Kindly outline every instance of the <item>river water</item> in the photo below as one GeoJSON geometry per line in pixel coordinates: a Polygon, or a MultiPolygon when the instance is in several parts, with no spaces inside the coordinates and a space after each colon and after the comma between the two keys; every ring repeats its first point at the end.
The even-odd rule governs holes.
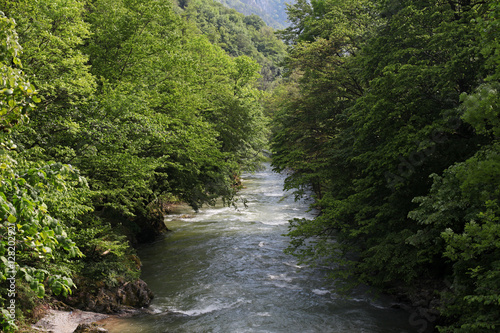
{"type": "Polygon", "coordinates": [[[284,332],[288,333],[321,332],[399,332],[417,332],[409,323],[409,315],[406,311],[391,309],[389,300],[371,295],[364,290],[355,292],[347,298],[338,295],[331,283],[325,278],[326,272],[321,269],[298,265],[295,258],[283,253],[289,239],[282,235],[288,231],[288,220],[297,217],[309,217],[307,202],[295,202],[293,194],[282,191],[284,176],[272,172],[268,165],[266,170],[253,174],[246,174],[243,178],[244,189],[240,193],[238,209],[231,207],[211,207],[202,209],[197,213],[182,211],[169,216],[167,225],[172,231],[159,241],[143,247],[138,251],[143,263],[143,278],[155,294],[150,313],[122,319],[112,319],[105,326],[112,333],[161,332],[284,332]]]}

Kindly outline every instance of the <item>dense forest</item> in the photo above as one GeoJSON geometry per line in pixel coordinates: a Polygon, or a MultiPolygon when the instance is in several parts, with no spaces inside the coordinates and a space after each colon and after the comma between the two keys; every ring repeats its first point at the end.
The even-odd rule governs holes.
{"type": "Polygon", "coordinates": [[[299,0],[287,8],[290,26],[276,33],[257,15],[245,16],[218,3],[201,0],[171,2],[164,0],[0,0],[0,66],[2,77],[0,92],[0,293],[0,325],[5,332],[15,331],[37,316],[37,309],[49,300],[58,299],[75,306],[108,290],[139,280],[141,262],[132,246],[152,240],[166,230],[164,217],[175,203],[185,202],[195,209],[220,201],[234,205],[242,171],[256,170],[270,148],[274,169],[288,174],[285,184],[298,197],[313,196],[315,219],[297,219],[290,222],[288,251],[307,263],[330,267],[334,281],[345,290],[363,283],[392,293],[410,295],[424,290],[432,295],[432,317],[419,318],[443,332],[496,332],[500,326],[500,96],[499,0],[299,0]]]}
{"type": "Polygon", "coordinates": [[[139,279],[140,261],[131,245],[151,240],[166,229],[163,218],[173,203],[186,202],[195,209],[218,200],[231,204],[239,187],[239,176],[242,170],[252,170],[258,167],[268,140],[267,120],[262,107],[265,90],[280,72],[276,64],[285,56],[285,46],[258,17],[248,17],[214,3],[173,4],[162,0],[93,0],[89,1],[73,0],[0,1],[1,44],[0,61],[3,82],[0,93],[1,159],[0,206],[2,219],[0,245],[1,271],[0,306],[2,310],[1,326],[5,332],[12,331],[25,319],[36,315],[37,306],[47,297],[54,297],[79,304],[75,291],[90,304],[90,295],[139,279]]]}
{"type": "Polygon", "coordinates": [[[500,325],[500,149],[499,97],[500,61],[499,35],[500,2],[472,0],[414,0],[392,1],[354,0],[300,0],[288,10],[291,26],[280,33],[291,49],[286,64],[287,76],[268,103],[274,112],[272,149],[274,166],[280,171],[292,170],[285,184],[300,197],[312,190],[318,214],[313,220],[292,220],[289,235],[292,239],[289,251],[309,262],[332,265],[334,276],[342,287],[363,283],[393,291],[402,290],[410,294],[417,289],[428,289],[433,297],[432,305],[442,314],[438,320],[435,315],[417,318],[425,324],[437,324],[441,332],[498,332],[500,325]]]}

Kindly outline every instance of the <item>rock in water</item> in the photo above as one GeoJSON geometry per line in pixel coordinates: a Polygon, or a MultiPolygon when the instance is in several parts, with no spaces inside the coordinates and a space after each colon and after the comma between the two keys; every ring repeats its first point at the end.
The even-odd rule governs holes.
{"type": "Polygon", "coordinates": [[[136,308],[148,307],[154,297],[152,292],[144,281],[140,279],[132,283],[125,283],[118,291],[117,295],[121,300],[121,304],[124,305],[136,308]]]}
{"type": "Polygon", "coordinates": [[[144,308],[149,306],[154,296],[152,292],[144,281],[139,279],[133,282],[127,282],[117,287],[110,288],[102,287],[93,291],[88,290],[83,286],[70,296],[63,300],[65,303],[82,310],[108,314],[120,312],[125,307],[139,308],[144,308]]]}
{"type": "Polygon", "coordinates": [[[100,327],[95,323],[91,323],[93,324],[81,324],[72,332],[75,333],[103,333],[108,332],[108,330],[104,328],[100,327]]]}
{"type": "Polygon", "coordinates": [[[75,333],[104,333],[109,331],[97,325],[98,324],[93,323],[91,324],[79,324],[77,328],[72,332],[75,333]]]}

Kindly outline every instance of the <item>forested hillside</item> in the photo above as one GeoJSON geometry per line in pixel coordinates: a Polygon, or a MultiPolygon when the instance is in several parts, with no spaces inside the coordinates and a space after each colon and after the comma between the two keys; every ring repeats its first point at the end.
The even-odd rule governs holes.
{"type": "Polygon", "coordinates": [[[234,57],[245,55],[257,61],[261,67],[261,78],[259,78],[259,88],[262,90],[268,90],[271,86],[277,77],[281,76],[282,72],[282,62],[286,54],[286,47],[284,43],[276,37],[273,29],[265,24],[263,20],[257,15],[252,15],[246,16],[238,12],[234,9],[230,9],[216,2],[199,0],[193,0],[181,5],[182,10],[181,15],[188,20],[196,24],[202,33],[214,44],[220,47],[230,55],[234,57]]]}
{"type": "Polygon", "coordinates": [[[208,34],[200,23],[203,18],[215,25],[202,10],[223,11],[218,5],[193,4],[186,11],[167,1],[101,0],[85,1],[77,0],[0,1],[1,25],[0,63],[3,81],[0,92],[1,160],[0,206],[2,218],[0,245],[1,268],[0,303],[2,318],[0,324],[5,332],[10,331],[27,316],[32,315],[43,296],[55,296],[65,300],[73,292],[71,304],[82,304],[78,297],[83,297],[87,307],[98,291],[123,285],[138,278],[141,264],[129,244],[151,240],[166,229],[163,218],[172,203],[186,202],[195,209],[220,199],[230,205],[239,186],[239,173],[257,168],[267,141],[267,121],[261,106],[263,90],[279,72],[277,62],[284,53],[284,47],[260,19],[235,13],[216,15],[217,29],[208,34]],[[229,31],[229,18],[237,27],[245,27],[245,45],[233,46],[228,41],[238,41],[237,31],[229,31]],[[265,80],[261,79],[261,63],[265,80]]]}
{"type": "Polygon", "coordinates": [[[246,15],[256,15],[263,19],[267,25],[276,29],[280,29],[284,28],[288,25],[286,12],[285,10],[288,3],[293,3],[293,1],[275,0],[216,0],[220,3],[226,6],[246,15]]]}
{"type": "Polygon", "coordinates": [[[286,80],[275,91],[269,107],[275,111],[272,148],[274,165],[277,170],[291,170],[286,184],[300,196],[312,189],[320,214],[313,220],[294,220],[290,229],[292,240],[289,250],[308,262],[326,262],[335,267],[334,275],[346,283],[364,283],[410,294],[420,289],[427,289],[434,300],[429,305],[442,313],[439,320],[434,314],[415,318],[420,328],[439,323],[441,332],[498,332],[500,325],[500,200],[499,90],[500,66],[499,37],[500,2],[468,0],[448,1],[383,1],[355,0],[337,1],[321,0],[308,2],[301,0],[288,10],[292,25],[280,33],[290,46],[286,80]]]}

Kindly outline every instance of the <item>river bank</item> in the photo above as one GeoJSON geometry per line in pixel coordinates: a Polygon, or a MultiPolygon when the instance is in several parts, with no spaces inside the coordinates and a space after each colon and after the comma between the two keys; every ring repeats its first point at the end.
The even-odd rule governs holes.
{"type": "Polygon", "coordinates": [[[42,318],[30,327],[36,332],[67,333],[79,333],[108,332],[107,327],[113,325],[112,323],[123,318],[148,314],[152,314],[152,311],[146,308],[139,309],[123,306],[117,313],[101,313],[89,311],[84,311],[77,309],[72,309],[64,304],[67,309],[63,310],[55,309],[48,309],[42,318]]]}
{"type": "MultiPolygon", "coordinates": [[[[88,286],[80,286],[71,296],[59,301],[55,300],[51,303],[43,306],[45,314],[36,324],[32,325],[32,328],[38,331],[58,333],[73,333],[80,324],[87,325],[109,317],[124,317],[143,312],[148,312],[147,308],[150,304],[154,296],[152,292],[148,287],[145,282],[139,279],[133,282],[126,282],[118,286],[111,288],[102,286],[96,290],[89,289],[88,286]]],[[[101,332],[97,328],[81,330],[76,332],[101,332]]]]}
{"type": "Polygon", "coordinates": [[[89,324],[109,317],[109,315],[100,313],[90,312],[78,310],[66,311],[50,309],[44,317],[32,326],[35,330],[43,332],[62,333],[73,333],[80,324],[89,324]]]}

